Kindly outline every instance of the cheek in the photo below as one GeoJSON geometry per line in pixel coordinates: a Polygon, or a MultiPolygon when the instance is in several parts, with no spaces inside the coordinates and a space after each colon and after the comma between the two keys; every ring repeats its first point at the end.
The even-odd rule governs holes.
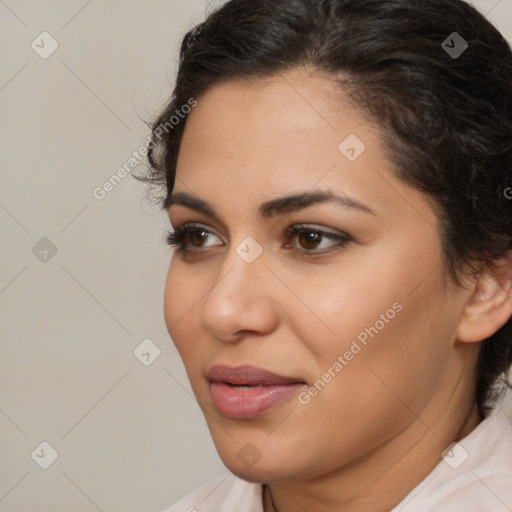
{"type": "Polygon", "coordinates": [[[338,336],[323,339],[319,336],[308,338],[316,343],[314,347],[318,358],[317,371],[310,377],[308,393],[296,407],[302,424],[309,426],[305,431],[299,431],[300,442],[317,447],[316,451],[324,455],[319,467],[325,464],[335,467],[341,459],[348,461],[387,440],[418,418],[412,411],[421,411],[435,393],[441,379],[443,353],[432,348],[439,333],[431,330],[430,316],[424,311],[436,306],[435,300],[425,294],[400,298],[399,304],[390,301],[395,297],[372,297],[372,303],[364,302],[356,303],[353,296],[338,295],[338,306],[344,307],[346,311],[337,314],[334,305],[325,304],[319,315],[331,313],[331,324],[338,336]],[[379,318],[381,313],[388,322],[379,318]]]}
{"type": "Polygon", "coordinates": [[[337,324],[340,336],[334,345],[324,345],[324,371],[329,368],[342,356],[341,366],[337,366],[339,378],[333,379],[334,384],[325,396],[325,406],[329,401],[336,410],[351,403],[363,422],[374,422],[387,417],[391,425],[400,418],[406,422],[413,419],[406,404],[414,404],[415,410],[421,410],[436,392],[440,382],[444,380],[443,376],[449,356],[451,328],[449,322],[443,319],[443,305],[439,293],[438,283],[430,283],[420,291],[409,295],[398,293],[380,296],[377,292],[371,298],[359,296],[344,299],[343,304],[347,310],[353,311],[355,315],[345,315],[337,324]]]}
{"type": "Polygon", "coordinates": [[[191,386],[196,397],[200,396],[203,391],[196,386],[202,381],[200,368],[201,356],[207,349],[203,345],[201,325],[198,319],[199,309],[203,303],[208,287],[203,278],[199,278],[197,273],[188,271],[176,261],[170,265],[167,277],[164,295],[164,312],[165,322],[172,341],[176,348],[183,363],[191,386]]]}
{"type": "Polygon", "coordinates": [[[330,401],[336,408],[356,402],[363,415],[375,410],[377,403],[395,402],[398,408],[406,409],[398,397],[420,406],[441,379],[443,371],[443,361],[447,359],[452,326],[445,310],[445,298],[442,292],[442,276],[439,269],[424,279],[431,267],[424,263],[425,256],[408,251],[399,252],[394,250],[380,252],[377,261],[368,260],[355,263],[346,258],[343,267],[321,266],[307,274],[301,273],[300,280],[291,269],[284,280],[309,309],[295,301],[287,307],[288,320],[315,361],[315,365],[306,365],[310,382],[318,382],[318,405],[329,406],[330,401]]]}
{"type": "Polygon", "coordinates": [[[185,342],[194,335],[192,331],[194,325],[197,325],[192,320],[194,308],[200,302],[202,295],[192,280],[193,276],[179,268],[178,262],[171,262],[167,276],[164,295],[164,316],[166,325],[169,333],[181,357],[185,359],[187,356],[187,349],[193,348],[195,344],[185,342]]]}
{"type": "Polygon", "coordinates": [[[367,271],[367,267],[362,261],[358,270],[350,266],[346,257],[342,265],[313,266],[300,272],[290,269],[281,271],[282,278],[293,292],[284,303],[287,318],[284,320],[292,327],[322,368],[330,365],[338,355],[342,355],[350,349],[354,340],[358,340],[362,347],[375,334],[389,330],[389,325],[395,322],[400,313],[402,297],[400,291],[400,280],[403,276],[390,276],[389,273],[367,271]]]}

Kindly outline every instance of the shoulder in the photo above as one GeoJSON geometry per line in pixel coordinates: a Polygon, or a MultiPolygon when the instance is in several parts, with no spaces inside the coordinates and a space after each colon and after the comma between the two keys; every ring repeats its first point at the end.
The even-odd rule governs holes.
{"type": "Polygon", "coordinates": [[[463,510],[467,512],[510,512],[512,508],[512,426],[506,416],[498,409],[488,409],[485,419],[466,437],[453,445],[444,455],[443,459],[434,469],[393,511],[408,512],[425,512],[433,510],[437,512],[451,512],[455,510],[463,510]]]}
{"type": "Polygon", "coordinates": [[[233,473],[228,473],[198,488],[187,495],[178,502],[161,512],[218,512],[220,509],[223,512],[263,512],[262,499],[262,485],[248,482],[236,477],[233,473]]]}

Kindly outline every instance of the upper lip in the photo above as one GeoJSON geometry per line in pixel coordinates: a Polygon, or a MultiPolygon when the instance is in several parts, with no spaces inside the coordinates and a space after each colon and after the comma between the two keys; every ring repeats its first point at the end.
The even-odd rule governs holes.
{"type": "Polygon", "coordinates": [[[271,385],[299,383],[305,383],[299,379],[282,376],[260,368],[248,365],[244,365],[235,367],[231,367],[226,365],[215,365],[209,369],[206,375],[209,380],[213,382],[221,382],[236,385],[271,385]]]}

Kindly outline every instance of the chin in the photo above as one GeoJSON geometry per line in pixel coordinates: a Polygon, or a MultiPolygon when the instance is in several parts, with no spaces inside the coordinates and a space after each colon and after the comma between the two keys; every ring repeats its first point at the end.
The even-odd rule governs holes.
{"type": "Polygon", "coordinates": [[[226,467],[239,478],[252,483],[265,483],[273,481],[278,481],[293,480],[300,476],[297,472],[297,468],[290,465],[290,460],[286,457],[277,459],[275,458],[262,457],[254,462],[243,460],[243,456],[239,456],[239,452],[231,452],[223,454],[219,451],[219,456],[226,467]]]}
{"type": "Polygon", "coordinates": [[[273,478],[266,472],[261,471],[257,472],[253,470],[237,470],[237,468],[228,468],[231,472],[241,479],[251,483],[261,484],[269,482],[275,479],[279,481],[279,478],[273,478]]]}

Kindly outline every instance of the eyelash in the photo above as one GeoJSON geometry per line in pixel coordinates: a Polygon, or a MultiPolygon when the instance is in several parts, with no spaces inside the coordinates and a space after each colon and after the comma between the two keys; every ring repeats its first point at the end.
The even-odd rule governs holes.
{"type": "MultiPolygon", "coordinates": [[[[190,234],[198,232],[205,232],[209,234],[213,234],[204,226],[192,224],[187,224],[168,233],[166,239],[168,245],[176,248],[176,252],[181,253],[196,253],[203,252],[203,249],[190,249],[186,244],[190,234]]],[[[296,236],[302,233],[313,233],[318,234],[325,238],[339,241],[338,248],[343,248],[353,241],[352,237],[347,234],[337,234],[325,231],[306,225],[296,225],[288,228],[287,233],[288,239],[296,236]]],[[[291,248],[308,256],[312,256],[326,254],[326,252],[331,252],[332,248],[337,246],[331,246],[330,248],[321,252],[314,249],[309,250],[305,249],[291,248]]]]}

